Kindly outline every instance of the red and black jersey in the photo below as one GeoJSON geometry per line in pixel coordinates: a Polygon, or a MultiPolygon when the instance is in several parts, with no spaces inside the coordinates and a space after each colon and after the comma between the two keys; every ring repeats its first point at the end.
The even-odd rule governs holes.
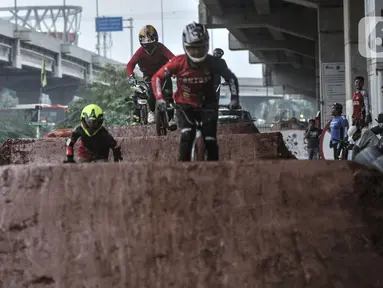
{"type": "Polygon", "coordinates": [[[360,120],[364,119],[365,115],[365,107],[364,96],[361,91],[356,91],[358,92],[354,92],[352,96],[353,106],[353,112],[352,116],[353,120],[360,120]]]}
{"type": "Polygon", "coordinates": [[[215,85],[214,80],[217,75],[221,76],[229,83],[232,100],[238,100],[238,81],[236,77],[221,59],[216,58],[208,54],[204,62],[199,63],[197,68],[192,68],[188,61],[187,55],[183,54],[175,57],[158,71],[152,78],[152,87],[157,99],[163,99],[162,89],[165,79],[173,75],[177,77],[177,89],[173,96],[176,103],[188,104],[197,107],[201,107],[202,104],[216,101],[215,85]]]}
{"type": "MultiPolygon", "coordinates": [[[[114,148],[117,146],[117,142],[109,132],[103,127],[93,136],[89,136],[85,133],[80,124],[74,128],[71,134],[70,142],[72,142],[66,146],[74,148],[73,147],[80,138],[80,144],[78,152],[80,158],[97,160],[98,159],[108,159],[109,154],[109,150],[114,148]]],[[[72,150],[69,154],[67,149],[67,156],[74,152],[72,150]]]]}
{"type": "Polygon", "coordinates": [[[164,65],[175,56],[170,50],[168,50],[162,43],[158,43],[157,46],[152,55],[150,55],[141,47],[137,50],[131,59],[127,64],[127,72],[128,76],[132,76],[135,66],[138,65],[144,76],[150,78],[164,65]]]}

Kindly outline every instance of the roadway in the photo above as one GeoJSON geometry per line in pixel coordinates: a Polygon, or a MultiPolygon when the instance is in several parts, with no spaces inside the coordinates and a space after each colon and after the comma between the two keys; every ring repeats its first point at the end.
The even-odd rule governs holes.
{"type": "MultiPolygon", "coordinates": [[[[234,1],[226,0],[200,0],[199,9],[199,21],[209,28],[227,28],[229,32],[229,49],[234,51],[249,50],[249,62],[255,64],[264,64],[263,75],[268,86],[279,86],[279,93],[290,94],[302,94],[316,101],[322,113],[322,124],[331,118],[330,109],[332,103],[339,102],[346,106],[346,102],[350,100],[353,90],[353,80],[355,76],[364,76],[370,92],[372,104],[373,120],[383,109],[383,100],[380,94],[380,88],[383,84],[383,68],[379,57],[372,58],[368,61],[358,52],[358,23],[365,15],[374,16],[379,16],[383,8],[383,1],[372,0],[368,7],[364,7],[364,0],[238,0],[234,1]]],[[[359,44],[366,46],[363,41],[359,39],[359,44]]],[[[348,118],[353,111],[347,110],[348,118]]]]}

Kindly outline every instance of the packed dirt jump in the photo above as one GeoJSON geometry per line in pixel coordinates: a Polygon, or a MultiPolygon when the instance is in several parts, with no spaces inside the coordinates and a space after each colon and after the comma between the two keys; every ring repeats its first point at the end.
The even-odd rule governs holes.
{"type": "Polygon", "coordinates": [[[383,178],[380,173],[350,161],[296,161],[286,148],[281,133],[258,133],[226,127],[219,134],[221,161],[209,163],[177,163],[178,134],[161,137],[154,136],[150,130],[141,136],[136,133],[143,127],[111,131],[122,147],[124,159],[123,163],[85,164],[61,164],[65,157],[64,138],[8,140],[0,152],[3,165],[0,170],[0,288],[39,288],[76,287],[125,288],[157,287],[298,288],[346,288],[383,287],[383,264],[382,209],[383,178]]]}

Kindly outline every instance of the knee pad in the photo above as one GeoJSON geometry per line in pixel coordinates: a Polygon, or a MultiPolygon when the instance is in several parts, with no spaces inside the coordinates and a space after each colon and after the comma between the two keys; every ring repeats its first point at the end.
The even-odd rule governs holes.
{"type": "Polygon", "coordinates": [[[181,129],[181,137],[180,139],[181,143],[186,143],[184,142],[188,143],[192,141],[193,137],[192,132],[192,128],[185,128],[181,129]]]}

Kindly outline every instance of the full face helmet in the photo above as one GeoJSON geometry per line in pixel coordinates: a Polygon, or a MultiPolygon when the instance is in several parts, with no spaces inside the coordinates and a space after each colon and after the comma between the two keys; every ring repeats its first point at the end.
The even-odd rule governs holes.
{"type": "Polygon", "coordinates": [[[143,27],[142,28],[139,33],[139,40],[140,44],[143,48],[147,54],[152,55],[157,47],[158,43],[158,34],[156,29],[151,25],[147,25],[143,27]]]}
{"type": "Polygon", "coordinates": [[[220,48],[216,48],[215,50],[214,48],[213,55],[214,57],[218,58],[222,58],[224,54],[224,51],[220,48]]]}
{"type": "Polygon", "coordinates": [[[191,61],[195,63],[199,63],[204,61],[207,56],[209,49],[209,35],[206,27],[202,24],[197,23],[193,22],[194,23],[189,24],[185,27],[182,35],[183,47],[186,54],[191,61]]]}
{"type": "Polygon", "coordinates": [[[99,131],[102,126],[103,122],[103,111],[99,106],[94,104],[90,104],[83,108],[83,109],[81,113],[81,124],[82,128],[87,135],[89,136],[93,136],[99,131]]]}

